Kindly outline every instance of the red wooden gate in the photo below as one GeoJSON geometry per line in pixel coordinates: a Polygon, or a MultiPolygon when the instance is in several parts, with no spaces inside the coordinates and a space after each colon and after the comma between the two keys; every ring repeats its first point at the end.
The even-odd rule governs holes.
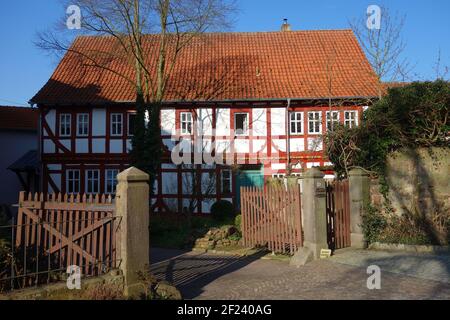
{"type": "Polygon", "coordinates": [[[51,274],[65,273],[68,266],[77,264],[84,276],[93,276],[105,273],[112,269],[117,267],[118,256],[116,248],[116,229],[114,207],[111,196],[100,195],[92,196],[50,194],[46,196],[42,193],[28,194],[20,192],[19,205],[14,243],[17,252],[21,252],[20,262],[12,276],[13,279],[23,279],[21,287],[51,281],[51,274]]]}
{"type": "Polygon", "coordinates": [[[350,231],[350,213],[349,190],[349,183],[348,180],[327,182],[326,187],[326,203],[327,225],[327,234],[329,249],[334,250],[349,247],[351,246],[350,231]]]}
{"type": "Polygon", "coordinates": [[[283,186],[267,186],[262,189],[251,187],[241,187],[242,230],[243,234],[244,245],[249,246],[267,246],[269,250],[279,253],[285,253],[293,255],[303,244],[301,221],[301,208],[300,191],[297,185],[287,187],[283,186]]]}

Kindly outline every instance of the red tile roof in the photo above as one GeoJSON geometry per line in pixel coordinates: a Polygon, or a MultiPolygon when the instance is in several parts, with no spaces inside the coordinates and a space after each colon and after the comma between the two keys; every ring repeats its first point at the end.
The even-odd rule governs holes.
{"type": "MultiPolygon", "coordinates": [[[[245,33],[211,33],[197,38],[181,51],[168,82],[165,101],[208,101],[277,99],[296,98],[302,99],[317,98],[325,98],[329,96],[329,74],[332,79],[332,97],[377,97],[377,79],[354,35],[351,30],[320,30],[308,31],[245,33]]],[[[52,104],[76,104],[135,101],[135,96],[132,85],[124,79],[110,71],[96,67],[75,53],[67,53],[60,63],[49,81],[31,101],[35,103],[52,104]]],[[[112,37],[83,36],[76,39],[72,47],[91,56],[93,52],[120,52],[120,47],[112,37]]],[[[155,70],[158,42],[158,35],[146,35],[144,39],[150,70],[155,70]]],[[[119,59],[104,58],[109,69],[134,78],[133,67],[119,59]]]]}
{"type": "Polygon", "coordinates": [[[37,130],[38,124],[38,109],[34,108],[24,107],[0,106],[0,130],[37,130]]]}

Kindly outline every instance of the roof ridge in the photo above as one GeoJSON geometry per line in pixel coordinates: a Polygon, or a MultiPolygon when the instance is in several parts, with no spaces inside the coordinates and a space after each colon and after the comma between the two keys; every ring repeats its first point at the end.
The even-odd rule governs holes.
{"type": "MultiPolygon", "coordinates": [[[[280,31],[234,31],[212,32],[207,32],[200,34],[205,36],[214,35],[250,35],[271,34],[281,34],[283,35],[301,33],[312,33],[335,32],[353,32],[353,30],[349,28],[337,29],[320,29],[302,30],[280,31]]],[[[110,38],[114,36],[108,35],[90,35],[80,35],[76,36],[75,40],[81,38],[110,38]]],[[[155,36],[160,35],[157,33],[146,33],[142,36],[155,36]]]]}

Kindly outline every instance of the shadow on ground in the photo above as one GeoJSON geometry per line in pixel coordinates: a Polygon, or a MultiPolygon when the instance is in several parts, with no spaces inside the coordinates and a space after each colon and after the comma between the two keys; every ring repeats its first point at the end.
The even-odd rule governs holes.
{"type": "Polygon", "coordinates": [[[184,299],[192,299],[200,296],[203,291],[203,287],[221,277],[228,274],[245,267],[265,255],[265,252],[259,252],[249,256],[244,257],[236,256],[214,255],[202,253],[186,252],[176,250],[156,249],[152,249],[151,257],[153,257],[151,268],[152,274],[159,280],[165,280],[175,285],[181,292],[184,299]]]}

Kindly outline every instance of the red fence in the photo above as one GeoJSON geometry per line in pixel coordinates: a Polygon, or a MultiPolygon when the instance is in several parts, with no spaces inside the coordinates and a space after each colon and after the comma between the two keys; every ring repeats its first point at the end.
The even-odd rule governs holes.
{"type": "Polygon", "coordinates": [[[89,196],[52,194],[46,195],[37,193],[33,195],[20,192],[17,222],[13,222],[11,226],[11,241],[12,245],[8,270],[0,270],[3,274],[0,289],[7,290],[26,287],[59,280],[66,272],[68,266],[73,265],[79,266],[84,276],[96,276],[117,267],[118,257],[116,247],[116,228],[114,212],[114,207],[111,196],[89,196]]]}
{"type": "Polygon", "coordinates": [[[301,200],[299,187],[296,185],[287,187],[283,186],[267,186],[263,189],[251,187],[241,187],[242,230],[243,234],[244,245],[249,246],[267,246],[269,250],[279,253],[289,254],[293,255],[303,244],[301,218],[301,200]]]}
{"type": "Polygon", "coordinates": [[[330,249],[333,250],[349,247],[351,246],[350,232],[350,213],[349,190],[349,183],[347,179],[342,181],[338,181],[328,182],[326,185],[326,195],[327,231],[328,244],[330,249]]]}

